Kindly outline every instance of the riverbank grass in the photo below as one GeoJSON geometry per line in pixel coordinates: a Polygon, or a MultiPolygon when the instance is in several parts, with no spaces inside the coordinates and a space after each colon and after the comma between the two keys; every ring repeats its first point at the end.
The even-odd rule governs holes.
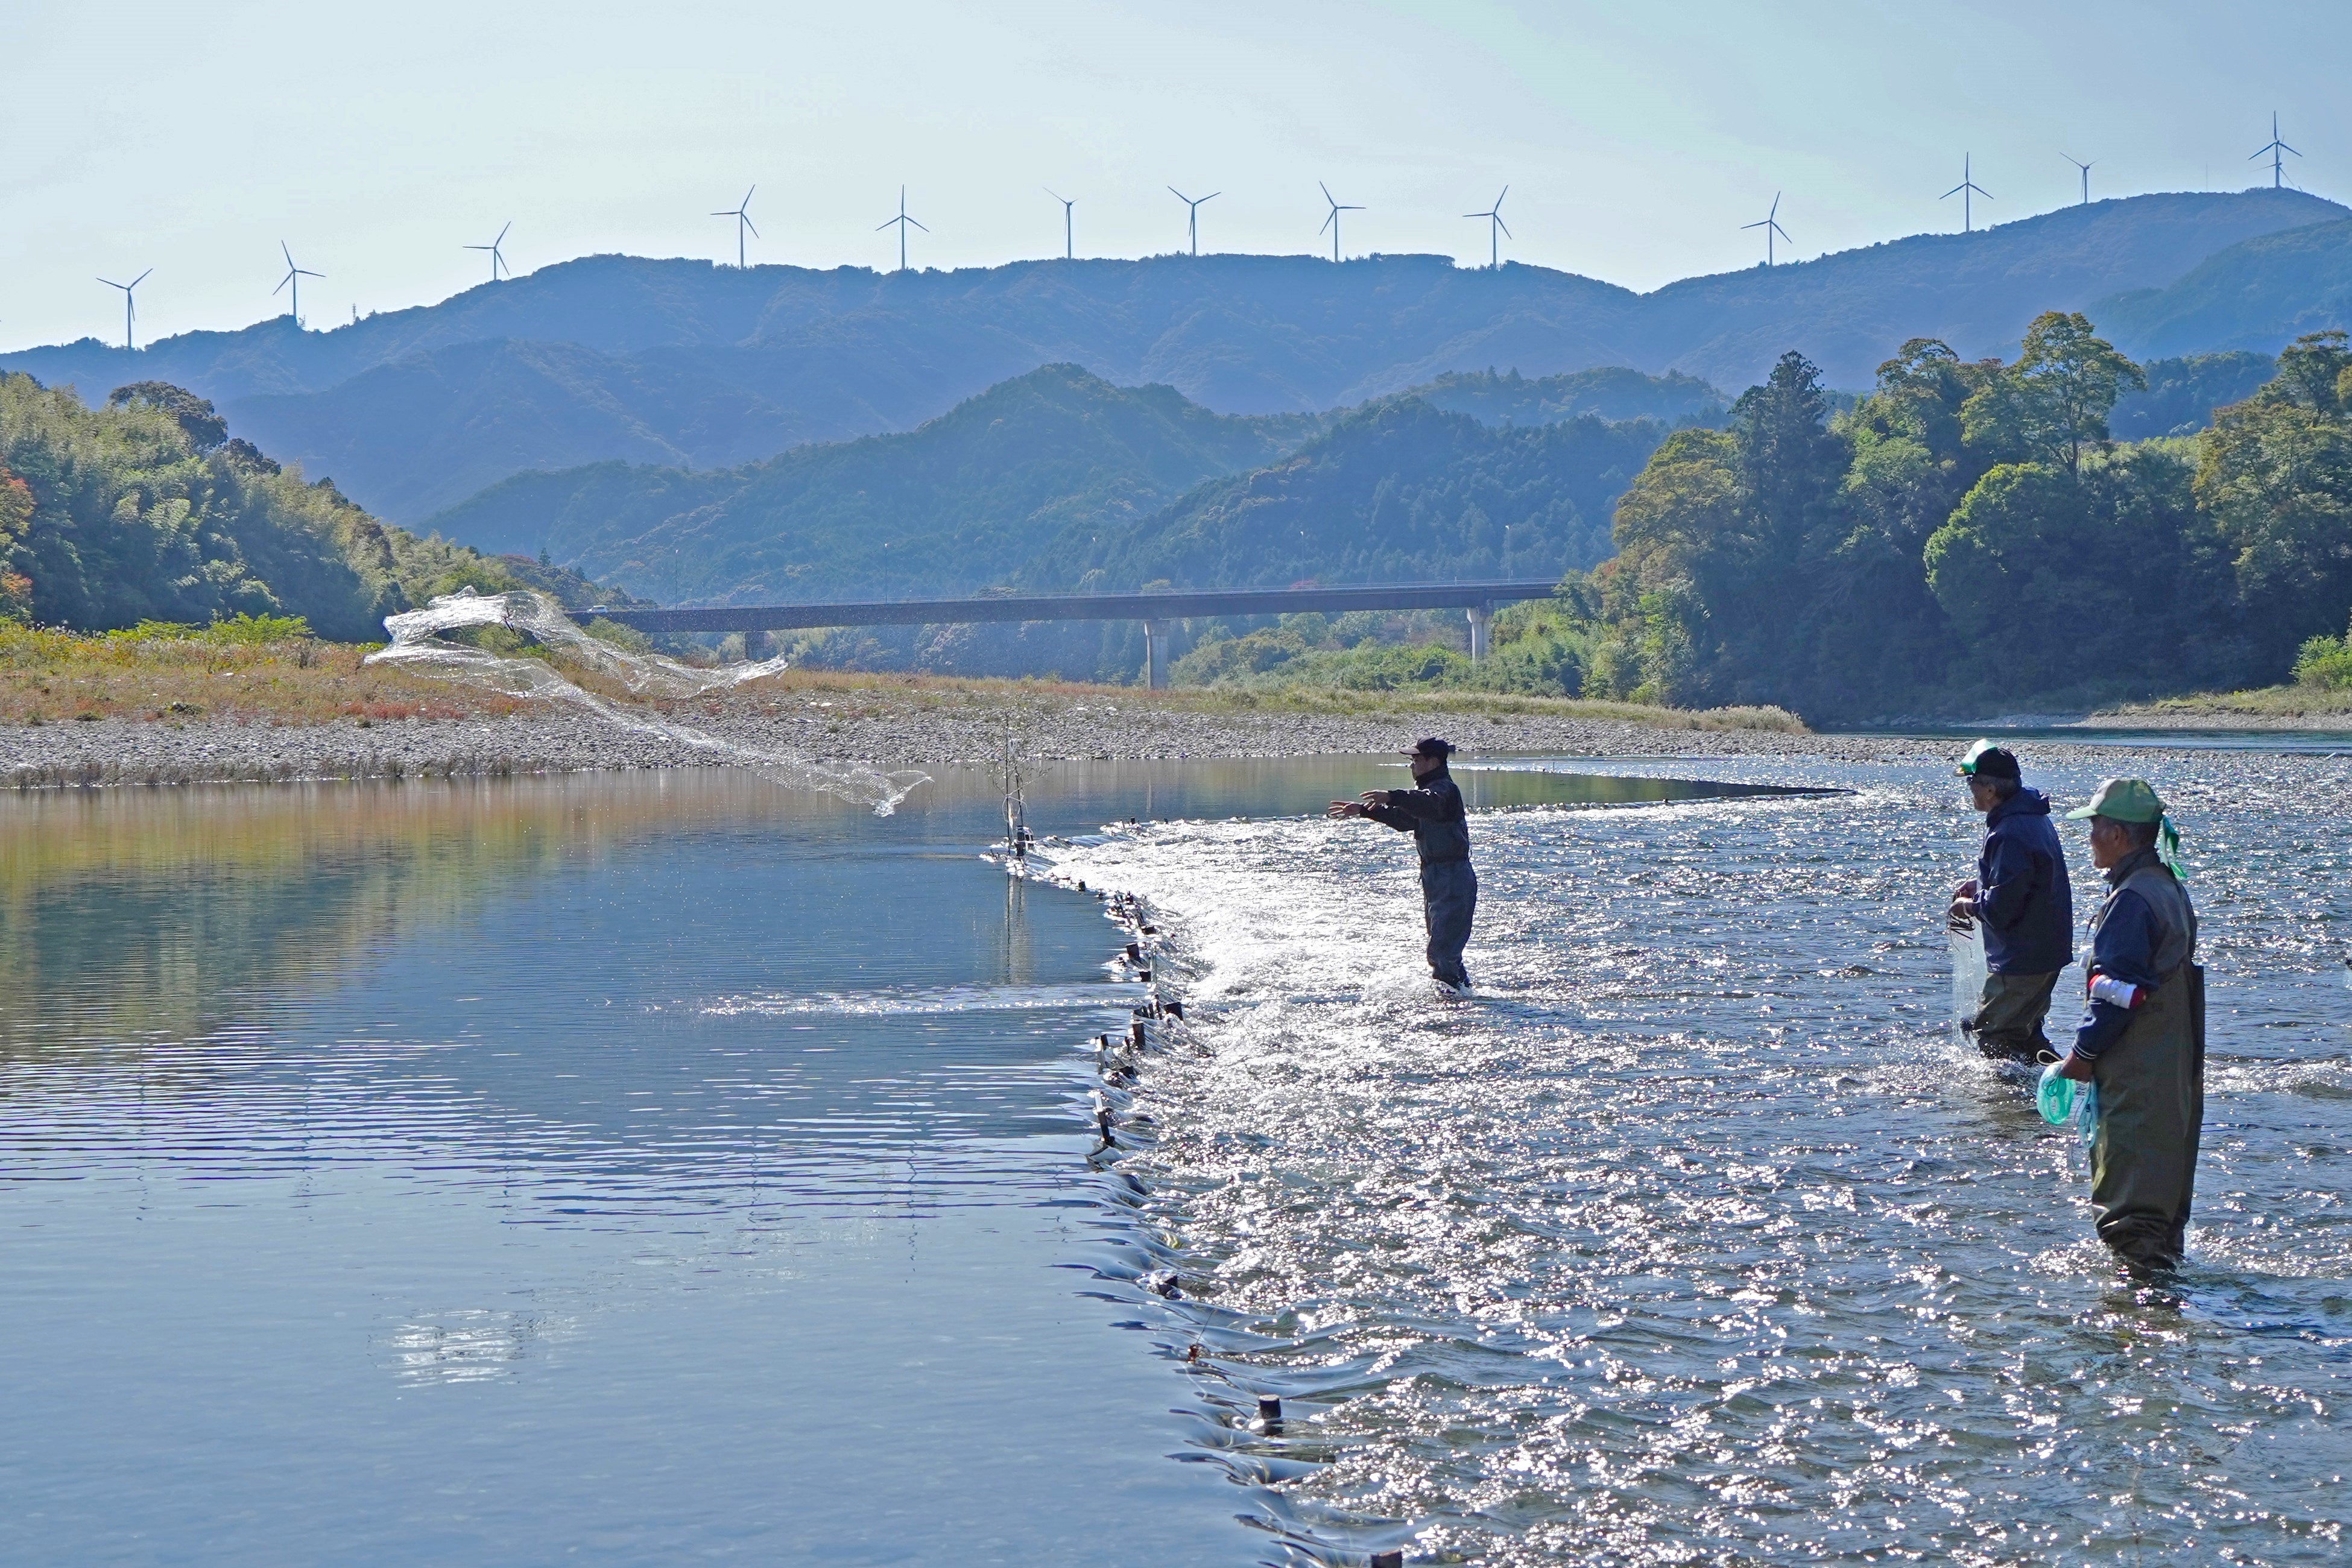
{"type": "MultiPolygon", "coordinates": [[[[200,718],[285,725],[492,717],[530,710],[522,700],[400,668],[362,662],[375,646],[332,643],[310,637],[297,620],[242,618],[205,627],[147,625],[123,631],[86,635],[0,622],[0,723],[27,725],[115,719],[169,723],[200,718]]],[[[839,703],[844,720],[911,707],[1072,709],[1094,703],[1163,711],[1235,715],[1295,713],[1331,718],[1542,717],[1622,721],[1669,730],[1805,732],[1801,721],[1779,708],[1739,708],[1689,711],[1640,704],[1449,689],[1389,691],[1301,687],[1263,692],[1218,688],[1144,689],[1045,679],[990,679],[792,668],[772,677],[697,698],[631,703],[625,691],[583,671],[565,670],[578,683],[617,703],[683,718],[772,711],[779,702],[813,698],[839,703]]]]}

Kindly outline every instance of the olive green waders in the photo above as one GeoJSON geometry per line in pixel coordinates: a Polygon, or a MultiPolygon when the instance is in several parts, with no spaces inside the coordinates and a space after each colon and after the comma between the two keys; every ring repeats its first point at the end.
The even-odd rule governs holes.
{"type": "Polygon", "coordinates": [[[2053,1048],[2043,1028],[2059,972],[2041,974],[2021,975],[1989,973],[1979,992],[1976,1015],[1963,1026],[1986,1058],[2034,1063],[2053,1048]]]}
{"type": "Polygon", "coordinates": [[[2204,974],[2200,965],[2184,961],[2150,995],[2124,1034],[2098,1056],[2095,1068],[2099,1116],[2090,1152],[2097,1235],[2124,1260],[2145,1270],[2172,1268],[2180,1260],[2190,1210],[2202,1120],[2205,1042],[2204,974]]]}

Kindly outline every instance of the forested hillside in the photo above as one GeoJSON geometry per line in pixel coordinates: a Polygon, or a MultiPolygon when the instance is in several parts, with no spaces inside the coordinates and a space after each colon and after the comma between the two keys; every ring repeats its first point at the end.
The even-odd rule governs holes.
{"type": "Polygon", "coordinates": [[[1665,432],[1649,420],[1610,424],[1590,416],[1542,426],[1496,427],[1409,397],[1374,403],[1280,463],[1205,485],[1130,531],[1103,536],[1087,554],[1055,552],[1031,566],[1023,580],[1042,587],[1136,587],[1160,581],[1181,586],[1284,585],[1294,582],[1406,582],[1507,576],[1547,577],[1595,564],[1610,552],[1609,507],[1665,432]]]}
{"type": "Polygon", "coordinates": [[[2210,254],[2168,284],[2120,293],[2091,307],[2118,344],[2137,353],[2164,356],[2241,348],[2273,353],[2293,337],[2308,331],[2352,326],[2352,220],[2296,226],[2254,237],[2210,254]]]}
{"type": "Polygon", "coordinates": [[[1735,405],[1729,429],[1679,431],[1664,442],[1616,509],[1618,556],[1600,570],[1586,690],[1692,703],[1769,700],[1827,717],[1860,718],[2047,698],[2083,700],[2284,679],[2301,642],[2342,629],[2352,604],[2352,355],[2340,331],[2308,335],[2281,355],[2275,376],[2200,437],[2114,445],[2108,414],[2145,374],[2076,314],[2051,312],[2035,321],[2014,363],[1966,361],[1935,340],[1915,339],[1880,369],[1876,389],[1849,416],[1831,421],[1816,367],[1793,352],[1735,405]]]}
{"type": "Polygon", "coordinates": [[[247,436],[396,521],[414,522],[513,472],[619,460],[709,468],[756,460],[796,444],[914,427],[990,386],[1046,363],[1071,363],[1119,384],[1164,384],[1224,414],[1328,411],[1487,367],[1541,379],[1612,364],[1734,386],[1758,379],[1786,347],[1808,353],[1832,386],[1863,387],[1889,342],[1935,334],[1969,357],[2011,353],[2034,311],[2155,289],[2176,303],[2129,307],[2160,353],[2276,346],[2299,324],[2335,325],[2337,293],[2290,285],[2340,266],[2341,245],[2281,232],[2343,223],[2344,208],[2293,191],[2145,195],[2063,209],[1968,235],[1923,235],[1812,260],[1685,280],[1649,295],[1527,265],[1466,269],[1439,257],[1376,257],[1336,264],[1308,257],[1175,256],[1130,260],[1027,261],[967,271],[889,273],[593,257],[320,333],[276,319],[236,332],[187,334],[131,353],[91,341],[0,357],[55,385],[168,380],[215,401],[247,436]],[[2231,246],[2263,258],[2252,295],[2225,279],[2203,293],[2182,275],[2231,246]]]}
{"type": "Polygon", "coordinates": [[[117,388],[100,409],[19,374],[0,374],[0,617],[89,631],[130,626],[146,621],[199,625],[243,616],[302,618],[319,635],[348,640],[383,640],[383,617],[467,581],[486,589],[509,586],[514,573],[469,551],[383,526],[326,482],[307,483],[229,431],[211,403],[169,384],[142,383],[117,388]]]}
{"type": "Polygon", "coordinates": [[[1047,366],[993,388],[913,432],[796,449],[762,463],[711,475],[610,466],[567,474],[521,476],[434,520],[434,529],[487,549],[538,552],[662,600],[720,603],[956,594],[1003,582],[1043,554],[1093,549],[1097,536],[1129,526],[1204,479],[1275,460],[1322,426],[1314,416],[1230,416],[1209,413],[1166,387],[1117,388],[1071,365],[1047,366]]]}
{"type": "Polygon", "coordinates": [[[1589,416],[1609,421],[1651,419],[1669,426],[1719,422],[1728,401],[1713,384],[1677,371],[1654,376],[1617,365],[1542,377],[1524,377],[1517,370],[1449,373],[1409,392],[1437,409],[1469,415],[1485,424],[1530,426],[1589,416]]]}

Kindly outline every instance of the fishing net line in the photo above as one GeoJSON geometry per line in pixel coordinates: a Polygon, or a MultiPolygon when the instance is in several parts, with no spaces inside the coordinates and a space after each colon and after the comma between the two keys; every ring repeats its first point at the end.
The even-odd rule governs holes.
{"type": "Polygon", "coordinates": [[[512,697],[572,703],[627,731],[654,736],[754,766],[786,787],[820,792],[871,806],[877,816],[887,816],[928,775],[913,771],[885,773],[864,763],[818,761],[731,742],[664,719],[626,711],[576,684],[546,658],[502,654],[444,638],[445,632],[497,626],[522,634],[570,661],[618,682],[634,696],[696,697],[781,672],[789,663],[784,658],[700,669],[657,655],[639,656],[586,635],[546,595],[526,590],[485,595],[468,588],[433,599],[425,607],[386,617],[391,645],[368,656],[365,663],[395,665],[512,697]]]}

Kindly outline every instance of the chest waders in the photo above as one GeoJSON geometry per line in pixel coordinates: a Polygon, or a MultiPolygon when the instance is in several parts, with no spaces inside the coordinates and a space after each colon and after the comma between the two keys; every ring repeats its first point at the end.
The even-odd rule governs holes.
{"type": "Polygon", "coordinates": [[[2202,1121],[2205,1043],[2205,973],[2192,959],[2197,922],[2185,893],[2172,875],[2158,866],[2137,870],[2112,894],[2092,927],[2095,934],[2121,892],[2130,890],[2144,898],[2165,933],[2154,957],[2158,982],[2122,1035],[2098,1055],[2095,1068],[2099,1116],[2090,1149],[2097,1232],[2102,1241],[2128,1263],[2145,1268],[2168,1268],[2179,1261],[2190,1211],[2202,1121]]]}

